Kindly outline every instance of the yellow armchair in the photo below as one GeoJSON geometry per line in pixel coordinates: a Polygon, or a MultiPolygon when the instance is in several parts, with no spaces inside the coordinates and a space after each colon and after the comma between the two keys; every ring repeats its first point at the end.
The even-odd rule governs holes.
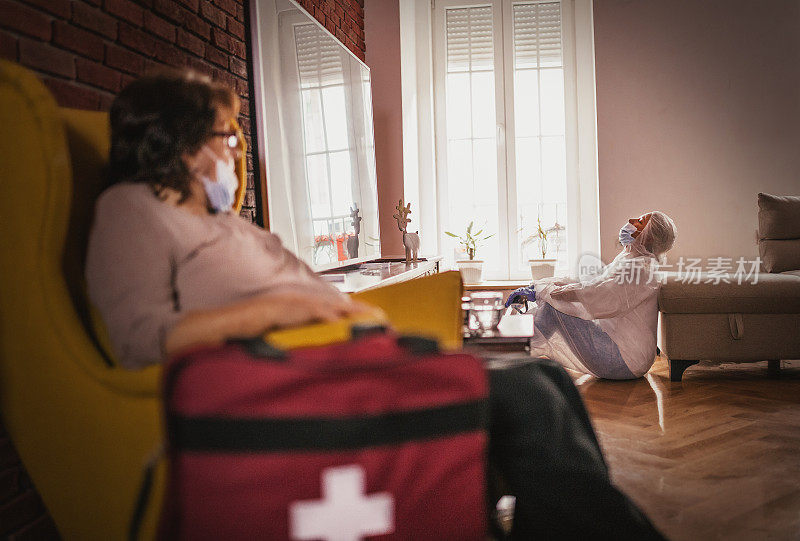
{"type": "MultiPolygon", "coordinates": [[[[159,391],[160,367],[129,371],[113,366],[92,329],[90,310],[85,298],[83,278],[86,239],[95,199],[103,188],[101,170],[108,154],[108,114],[58,108],[48,91],[28,69],[0,60],[0,273],[0,415],[30,475],[64,539],[120,539],[125,537],[140,482],[143,463],[161,439],[159,391]]],[[[398,330],[433,335],[449,348],[460,345],[460,308],[461,282],[457,273],[445,273],[360,294],[362,300],[381,306],[398,330]]],[[[161,491],[157,490],[142,527],[145,538],[153,537],[161,491]]],[[[304,345],[302,328],[275,335],[275,340],[304,345]]],[[[244,186],[236,199],[241,204],[244,186]]],[[[157,475],[156,488],[164,481],[157,475]]]]}

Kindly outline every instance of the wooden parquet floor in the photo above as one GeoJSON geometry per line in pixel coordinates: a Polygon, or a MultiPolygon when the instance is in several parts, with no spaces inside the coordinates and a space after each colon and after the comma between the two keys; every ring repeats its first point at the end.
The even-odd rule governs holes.
{"type": "Polygon", "coordinates": [[[687,369],[681,382],[670,382],[666,360],[659,358],[648,376],[634,381],[598,380],[590,376],[575,377],[595,425],[615,482],[642,508],[660,530],[671,540],[724,540],[800,539],[800,361],[783,361],[780,376],[771,378],[766,363],[722,364],[702,363],[687,369]]]}

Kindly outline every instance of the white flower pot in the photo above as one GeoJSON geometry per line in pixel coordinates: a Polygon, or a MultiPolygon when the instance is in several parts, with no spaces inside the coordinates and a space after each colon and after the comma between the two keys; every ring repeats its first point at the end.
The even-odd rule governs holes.
{"type": "Polygon", "coordinates": [[[531,259],[529,262],[531,269],[531,273],[533,281],[545,278],[553,277],[555,273],[556,259],[531,259]]]}
{"type": "Polygon", "coordinates": [[[469,284],[476,284],[481,281],[483,260],[458,260],[456,263],[462,276],[464,283],[469,284]]]}

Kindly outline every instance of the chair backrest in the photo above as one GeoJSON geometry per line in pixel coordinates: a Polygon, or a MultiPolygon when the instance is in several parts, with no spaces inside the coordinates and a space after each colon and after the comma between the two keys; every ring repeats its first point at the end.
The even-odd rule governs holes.
{"type": "MultiPolygon", "coordinates": [[[[0,299],[2,336],[14,338],[34,335],[45,325],[54,325],[69,336],[84,335],[88,318],[82,321],[80,303],[73,305],[73,301],[83,296],[83,263],[86,234],[94,200],[83,199],[85,193],[73,192],[72,163],[78,164],[77,172],[87,181],[80,185],[95,190],[99,189],[99,170],[108,147],[106,122],[102,113],[60,111],[46,88],[28,70],[4,61],[0,66],[1,87],[0,92],[0,117],[7,128],[0,135],[0,180],[0,225],[2,249],[1,273],[4,291],[0,299]],[[94,163],[70,159],[71,148],[87,156],[94,155],[94,163]],[[92,129],[99,130],[91,144],[84,139],[92,129]],[[66,131],[80,135],[67,144],[66,131]],[[63,118],[70,121],[66,130],[63,118]]],[[[95,361],[103,362],[99,351],[95,361]]]]}
{"type": "Polygon", "coordinates": [[[159,369],[131,372],[105,366],[101,350],[92,341],[83,284],[83,264],[94,199],[103,187],[100,172],[108,151],[108,130],[105,114],[59,109],[49,92],[33,73],[15,64],[0,60],[0,180],[0,417],[63,537],[80,539],[121,537],[133,506],[143,460],[159,439],[160,427],[157,396],[159,369]],[[73,172],[78,180],[73,190],[73,172]]]}
{"type": "Polygon", "coordinates": [[[107,364],[113,365],[114,361],[100,320],[94,315],[87,299],[84,275],[88,234],[92,223],[94,203],[106,185],[104,170],[108,160],[110,133],[107,113],[60,108],[59,112],[66,137],[70,159],[72,180],[70,194],[69,216],[62,260],[62,267],[67,288],[74,307],[83,327],[107,364]]]}

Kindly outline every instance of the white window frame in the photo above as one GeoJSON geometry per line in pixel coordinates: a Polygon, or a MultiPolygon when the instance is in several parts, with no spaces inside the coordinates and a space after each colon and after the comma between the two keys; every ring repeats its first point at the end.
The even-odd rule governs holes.
{"type": "MultiPolygon", "coordinates": [[[[495,28],[502,28],[502,16],[510,21],[512,0],[408,0],[401,3],[400,17],[403,106],[405,191],[407,201],[417,197],[437,198],[435,203],[421,202],[420,231],[423,239],[435,236],[435,242],[428,242],[429,247],[440,253],[444,250],[444,230],[447,223],[446,148],[444,79],[446,70],[433,68],[446,65],[446,49],[440,45],[444,35],[444,10],[448,8],[492,5],[495,28]],[[427,178],[435,170],[435,193],[427,178]],[[429,134],[434,125],[435,135],[429,134]]],[[[599,225],[594,48],[592,0],[562,0],[562,35],[565,97],[566,143],[568,267],[557,272],[575,275],[580,256],[587,253],[599,255],[600,243],[599,225]]],[[[514,147],[505,143],[513,138],[513,122],[507,123],[505,118],[513,118],[513,69],[504,69],[502,49],[511,47],[514,33],[506,31],[495,42],[495,88],[504,88],[503,100],[497,100],[498,191],[499,201],[506,201],[506,209],[499,208],[501,247],[509,256],[507,278],[524,278],[511,272],[517,247],[508,247],[509,232],[516,231],[516,197],[514,147]]]]}

